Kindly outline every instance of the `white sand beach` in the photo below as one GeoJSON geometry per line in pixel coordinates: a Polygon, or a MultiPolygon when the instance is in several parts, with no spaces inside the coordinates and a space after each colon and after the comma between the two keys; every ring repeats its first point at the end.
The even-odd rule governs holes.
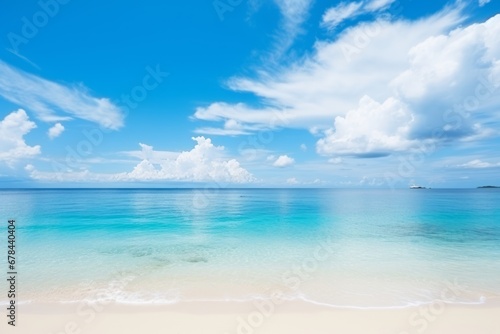
{"type": "Polygon", "coordinates": [[[305,333],[324,334],[338,333],[349,334],[382,333],[387,334],[412,334],[416,333],[437,334],[468,334],[472,333],[491,334],[500,334],[500,322],[498,318],[500,306],[491,304],[466,306],[436,303],[417,307],[397,309],[335,309],[298,302],[285,303],[274,309],[264,303],[206,302],[193,302],[171,305],[154,306],[146,305],[90,305],[85,303],[60,305],[20,305],[17,316],[16,327],[7,326],[7,321],[3,321],[0,327],[2,333],[31,334],[133,334],[141,333],[216,334],[301,334],[305,333]]]}

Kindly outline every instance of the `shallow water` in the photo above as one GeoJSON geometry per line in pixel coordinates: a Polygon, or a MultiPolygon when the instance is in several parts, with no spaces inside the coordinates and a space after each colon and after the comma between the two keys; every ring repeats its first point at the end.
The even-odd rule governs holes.
{"type": "MultiPolygon", "coordinates": [[[[0,190],[0,217],[4,220],[16,218],[20,302],[61,302],[102,299],[131,303],[170,303],[182,300],[245,300],[255,298],[270,298],[278,293],[286,299],[301,299],[316,303],[344,307],[398,307],[429,302],[440,299],[455,303],[481,303],[500,294],[500,189],[424,190],[228,189],[212,191],[181,189],[159,190],[138,189],[105,190],[80,189],[76,190],[0,190]]],[[[5,223],[0,243],[0,249],[7,249],[5,223]]],[[[0,256],[0,268],[7,268],[6,256],[0,256]]],[[[7,302],[3,293],[0,302],[7,302]]]]}

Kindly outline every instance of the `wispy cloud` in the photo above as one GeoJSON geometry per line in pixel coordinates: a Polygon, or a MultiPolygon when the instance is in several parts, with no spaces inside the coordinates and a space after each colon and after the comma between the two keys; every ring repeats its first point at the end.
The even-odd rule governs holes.
{"type": "Polygon", "coordinates": [[[80,85],[68,86],[47,80],[37,76],[15,68],[0,60],[0,95],[7,100],[35,113],[41,121],[54,122],[76,118],[94,122],[104,127],[112,129],[117,129],[123,126],[124,118],[122,110],[107,98],[98,98],[91,95],[86,87],[80,85]]]}
{"type": "Polygon", "coordinates": [[[255,110],[248,106],[242,103],[230,104],[223,102],[218,103],[214,103],[207,107],[198,107],[192,117],[194,119],[209,121],[223,121],[224,123],[222,128],[205,127],[196,129],[196,133],[212,135],[244,135],[256,131],[271,129],[286,123],[285,115],[281,112],[271,107],[260,110],[255,110]]]}
{"type": "Polygon", "coordinates": [[[333,29],[339,25],[339,24],[345,20],[356,16],[360,14],[360,10],[363,6],[363,2],[343,2],[338,5],[327,10],[324,14],[322,20],[322,25],[328,27],[329,29],[333,29]]]}
{"type": "Polygon", "coordinates": [[[128,156],[134,158],[142,160],[147,160],[155,164],[159,164],[163,161],[171,159],[176,159],[179,154],[178,152],[168,151],[162,151],[156,150],[151,146],[143,143],[139,143],[141,150],[120,152],[120,154],[128,156]]]}
{"type": "Polygon", "coordinates": [[[376,11],[387,8],[388,7],[393,4],[396,0],[370,0],[372,1],[368,1],[365,5],[366,10],[371,11],[376,11]]]}
{"type": "Polygon", "coordinates": [[[194,130],[194,133],[201,134],[217,136],[234,136],[247,135],[252,133],[244,130],[226,129],[227,128],[206,127],[202,127],[204,128],[199,128],[194,130]]]}
{"type": "Polygon", "coordinates": [[[346,20],[352,19],[360,15],[374,12],[378,12],[387,8],[396,0],[372,0],[370,1],[348,2],[342,2],[335,6],[328,9],[324,14],[322,20],[322,26],[323,26],[331,30],[335,29],[337,26],[346,20]]]}
{"type": "Polygon", "coordinates": [[[308,16],[313,0],[274,0],[276,4],[279,8],[282,16],[282,21],[279,30],[276,34],[276,42],[269,61],[274,62],[280,59],[288,50],[293,44],[297,36],[300,34],[302,25],[308,16]]]}
{"type": "MultiPolygon", "coordinates": [[[[248,124],[243,124],[235,120],[231,119],[227,119],[224,123],[223,128],[218,128],[208,127],[197,129],[196,128],[195,133],[205,134],[210,135],[218,135],[233,136],[250,134],[253,130],[254,131],[261,129],[261,127],[255,126],[248,124]]],[[[200,117],[203,118],[204,109],[199,109],[199,113],[196,114],[200,117]]]]}
{"type": "Polygon", "coordinates": [[[457,167],[469,169],[476,169],[493,168],[500,167],[500,162],[494,163],[490,162],[486,162],[479,159],[475,159],[468,162],[464,164],[458,165],[457,167]]]}

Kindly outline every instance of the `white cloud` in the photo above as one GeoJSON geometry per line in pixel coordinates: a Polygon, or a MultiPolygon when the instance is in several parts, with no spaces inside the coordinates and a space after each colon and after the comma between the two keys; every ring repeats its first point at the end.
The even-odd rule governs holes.
{"type": "Polygon", "coordinates": [[[360,10],[363,5],[363,1],[359,2],[342,2],[336,6],[329,9],[324,13],[322,20],[322,25],[330,29],[334,29],[336,27],[342,22],[347,19],[354,17],[360,14],[360,10]]]}
{"type": "Polygon", "coordinates": [[[104,174],[92,173],[87,170],[79,171],[75,171],[68,169],[57,172],[53,172],[39,171],[35,167],[31,165],[27,165],[25,168],[32,180],[47,182],[112,182],[125,181],[124,175],[112,174],[104,174]]]}
{"type": "Polygon", "coordinates": [[[23,137],[36,127],[35,123],[29,120],[28,116],[24,110],[20,109],[7,115],[0,123],[0,161],[5,162],[7,165],[11,165],[20,159],[31,158],[40,154],[41,150],[39,145],[31,146],[27,145],[23,137]]]}
{"type": "Polygon", "coordinates": [[[231,118],[240,124],[272,129],[281,127],[304,128],[316,134],[325,134],[317,143],[319,153],[373,157],[409,150],[434,142],[475,142],[497,134],[500,120],[500,14],[484,22],[456,28],[464,20],[458,9],[447,8],[436,15],[414,21],[403,20],[363,23],[344,32],[336,40],[318,42],[312,54],[274,75],[263,74],[257,79],[239,77],[229,80],[232,90],[253,93],[262,100],[264,108],[255,108],[242,104],[215,103],[205,108],[198,108],[194,117],[208,121],[223,122],[231,118]]]}
{"type": "Polygon", "coordinates": [[[481,7],[489,3],[491,0],[479,0],[478,3],[479,1],[479,6],[481,7]]]}
{"type": "Polygon", "coordinates": [[[301,143],[300,148],[302,151],[307,151],[308,147],[306,146],[308,145],[302,144],[301,143]]]}
{"type": "Polygon", "coordinates": [[[324,14],[322,18],[322,26],[326,27],[331,30],[335,29],[338,25],[347,20],[352,19],[360,15],[369,13],[378,12],[387,8],[396,1],[394,0],[372,0],[370,1],[348,2],[342,2],[335,6],[328,9],[324,14]]]}
{"type": "MultiPolygon", "coordinates": [[[[218,128],[208,127],[196,129],[194,132],[196,133],[210,135],[234,136],[241,135],[245,135],[249,134],[253,131],[257,131],[263,129],[262,127],[251,125],[247,123],[243,124],[240,122],[233,119],[226,119],[223,128],[218,128]]],[[[197,112],[196,117],[203,119],[203,114],[205,113],[209,114],[211,112],[209,110],[205,110],[202,108],[198,108],[197,112]]],[[[218,104],[215,104],[210,107],[214,108],[218,108],[218,104]]],[[[241,108],[246,108],[242,105],[240,105],[241,108]]],[[[210,119],[210,114],[207,118],[210,119]]]]}
{"type": "Polygon", "coordinates": [[[288,179],[287,179],[286,183],[290,185],[296,185],[300,183],[296,178],[290,178],[288,179]]]}
{"type": "Polygon", "coordinates": [[[232,136],[247,135],[251,133],[251,132],[246,131],[242,130],[238,130],[224,129],[212,127],[202,127],[204,128],[199,128],[194,130],[194,133],[199,134],[205,135],[222,136],[232,136]]]}
{"type": "Polygon", "coordinates": [[[276,36],[276,42],[271,57],[271,61],[276,61],[290,48],[298,34],[301,32],[301,26],[308,15],[312,0],[273,0],[279,8],[282,15],[282,21],[280,30],[276,36]]]}
{"type": "Polygon", "coordinates": [[[224,121],[224,127],[220,129],[212,128],[203,128],[195,130],[198,133],[220,135],[230,135],[247,134],[251,131],[256,131],[275,128],[275,127],[284,125],[286,122],[284,113],[278,112],[271,108],[267,108],[260,111],[256,111],[242,103],[233,105],[222,102],[218,103],[214,103],[207,107],[198,107],[192,118],[210,121],[224,121]],[[239,128],[227,128],[228,122],[235,124],[239,124],[239,128]]]}
{"type": "Polygon", "coordinates": [[[158,164],[165,160],[176,159],[179,154],[178,152],[166,151],[162,151],[154,150],[153,147],[142,143],[138,143],[141,149],[142,150],[121,152],[123,154],[135,158],[143,160],[148,160],[154,164],[158,164]]]}
{"type": "Polygon", "coordinates": [[[73,118],[78,118],[93,122],[110,129],[119,129],[123,124],[123,114],[119,107],[115,105],[107,98],[96,98],[89,94],[88,89],[80,85],[68,86],[53,82],[25,72],[11,66],[0,60],[0,96],[33,112],[43,121],[52,122],[66,120],[73,118]]]}
{"type": "Polygon", "coordinates": [[[240,165],[236,159],[229,159],[225,157],[224,146],[214,146],[209,138],[197,137],[192,139],[197,143],[192,150],[179,153],[173,158],[169,152],[157,152],[149,145],[141,144],[143,160],[130,172],[111,174],[101,174],[93,173],[87,170],[77,172],[69,170],[58,173],[48,172],[41,172],[35,169],[30,171],[30,176],[34,179],[48,181],[79,182],[116,182],[151,181],[174,181],[197,182],[214,182],[245,183],[254,182],[256,178],[240,165]]]}
{"type": "Polygon", "coordinates": [[[127,174],[128,178],[134,180],[174,180],[195,181],[199,182],[206,181],[229,182],[242,183],[252,182],[254,178],[248,171],[241,167],[239,162],[233,158],[228,160],[223,157],[224,147],[220,146],[213,146],[211,139],[200,136],[192,139],[198,143],[191,151],[186,151],[179,154],[175,160],[169,159],[163,161],[157,166],[153,165],[148,159],[145,159],[135,167],[133,171],[127,174]]]}
{"type": "Polygon", "coordinates": [[[391,97],[382,104],[381,104],[366,96],[360,100],[359,108],[349,111],[345,117],[338,116],[335,121],[334,129],[327,131],[325,138],[319,140],[317,144],[317,150],[320,154],[331,155],[379,156],[384,156],[393,152],[406,151],[412,146],[413,142],[408,139],[408,134],[413,122],[413,117],[405,105],[391,97]]]}
{"type": "Polygon", "coordinates": [[[59,136],[63,133],[65,129],[63,125],[59,123],[56,123],[55,125],[48,130],[48,135],[50,139],[53,139],[59,136]]]}
{"type": "Polygon", "coordinates": [[[458,165],[458,167],[463,168],[472,169],[476,169],[491,168],[500,167],[500,162],[497,163],[485,162],[481,160],[477,159],[475,159],[464,164],[458,165]]]}
{"type": "Polygon", "coordinates": [[[365,7],[367,11],[378,11],[386,8],[396,1],[397,0],[372,0],[367,3],[366,3],[365,7]]]}
{"type": "Polygon", "coordinates": [[[478,119],[500,121],[499,115],[491,112],[491,107],[500,106],[500,99],[493,94],[500,85],[500,78],[496,73],[499,62],[500,24],[500,16],[496,16],[485,23],[456,29],[449,33],[431,37],[413,47],[409,52],[409,68],[396,77],[390,85],[394,90],[394,97],[390,97],[381,105],[367,97],[363,98],[359,109],[349,111],[345,117],[337,116],[334,127],[326,132],[325,138],[318,141],[317,149],[319,153],[326,154],[381,156],[410,149],[425,141],[448,140],[459,139],[465,141],[479,140],[496,133],[491,129],[484,128],[478,119]],[[436,137],[435,132],[439,131],[440,135],[436,137]],[[458,105],[460,110],[454,110],[458,105]]]}
{"type": "Polygon", "coordinates": [[[500,120],[497,110],[500,105],[500,97],[495,92],[500,86],[500,14],[483,23],[455,29],[449,33],[430,37],[409,50],[409,68],[394,79],[391,85],[395,90],[395,94],[408,105],[415,117],[415,123],[409,135],[414,138],[429,138],[436,129],[443,129],[446,139],[474,137],[481,138],[481,133],[489,130],[482,127],[481,123],[496,122],[500,120]],[[462,115],[459,123],[456,119],[458,114],[462,115]]]}
{"type": "Polygon", "coordinates": [[[293,158],[289,157],[286,155],[281,155],[274,161],[273,166],[275,167],[282,168],[290,166],[294,164],[295,162],[295,160],[293,158]]]}
{"type": "Polygon", "coordinates": [[[461,20],[456,12],[447,12],[414,22],[406,21],[397,21],[393,22],[379,21],[361,25],[342,33],[337,40],[318,42],[315,46],[313,53],[300,61],[271,74],[262,72],[259,78],[234,77],[227,83],[233,91],[252,93],[262,100],[263,108],[256,108],[240,103],[217,102],[205,107],[198,107],[192,118],[225,124],[226,120],[233,120],[244,126],[252,126],[255,130],[245,130],[252,131],[289,127],[294,128],[326,130],[336,116],[344,116],[348,111],[356,108],[359,101],[363,96],[367,95],[378,101],[384,101],[394,93],[392,88],[387,88],[392,80],[408,68],[408,54],[409,50],[429,37],[446,31],[461,20]],[[366,36],[366,31],[370,31],[369,41],[362,44],[358,36],[366,36]],[[345,54],[344,45],[351,45],[355,54],[345,54]]]}

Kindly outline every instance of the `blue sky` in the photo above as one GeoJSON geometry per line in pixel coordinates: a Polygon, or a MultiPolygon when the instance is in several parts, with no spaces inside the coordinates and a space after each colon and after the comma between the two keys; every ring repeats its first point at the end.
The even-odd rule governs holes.
{"type": "Polygon", "coordinates": [[[435,187],[472,187],[500,183],[500,4],[494,0],[416,2],[408,0],[315,1],[310,0],[161,2],[156,0],[111,2],[67,0],[20,1],[2,5],[0,34],[3,47],[0,51],[0,187],[67,187],[71,186],[142,187],[185,187],[205,185],[219,187],[403,187],[413,184],[435,187]]]}

